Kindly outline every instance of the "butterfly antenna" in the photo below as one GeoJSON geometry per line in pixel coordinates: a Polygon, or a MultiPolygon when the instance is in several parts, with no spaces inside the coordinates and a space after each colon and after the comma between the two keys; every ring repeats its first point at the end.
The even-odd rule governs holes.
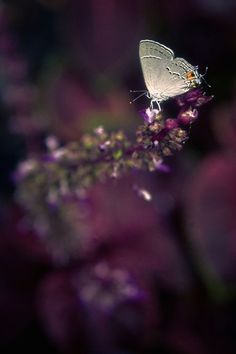
{"type": "Polygon", "coordinates": [[[208,66],[206,66],[205,71],[204,75],[203,73],[202,76],[205,76],[208,70],[208,66]]]}
{"type": "Polygon", "coordinates": [[[206,74],[208,70],[208,67],[206,67],[205,72],[204,74],[201,74],[201,77],[205,83],[210,89],[211,87],[210,83],[209,85],[208,83],[205,79],[204,77],[206,74]]]}
{"type": "Polygon", "coordinates": [[[145,92],[148,90],[129,90],[129,92],[134,93],[145,92]]]}
{"type": "Polygon", "coordinates": [[[131,105],[133,103],[141,97],[145,95],[146,95],[147,91],[146,90],[142,90],[136,91],[130,90],[130,92],[143,92],[141,94],[136,97],[136,98],[131,101],[130,102],[131,105]]]}

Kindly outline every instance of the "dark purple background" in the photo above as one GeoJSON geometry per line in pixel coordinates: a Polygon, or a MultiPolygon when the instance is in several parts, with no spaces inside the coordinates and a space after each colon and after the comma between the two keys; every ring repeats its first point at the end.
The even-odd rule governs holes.
{"type": "MultiPolygon", "coordinates": [[[[236,302],[235,297],[236,262],[236,69],[236,3],[232,0],[161,0],[157,1],[93,0],[84,1],[68,0],[14,0],[5,2],[6,8],[0,7],[0,157],[1,168],[0,179],[0,216],[2,225],[0,239],[0,349],[2,353],[23,353],[108,354],[223,354],[235,353],[236,302]],[[90,191],[89,204],[84,206],[83,228],[77,214],[82,211],[73,203],[66,205],[63,216],[71,229],[60,230],[60,225],[55,225],[53,242],[47,252],[48,240],[43,241],[27,225],[25,211],[16,202],[12,176],[18,162],[27,155],[44,152],[46,135],[56,135],[62,143],[80,138],[83,133],[102,125],[108,129],[123,129],[131,136],[142,121],[137,111],[148,106],[148,99],[142,98],[131,106],[129,89],[145,89],[138,57],[138,44],[140,39],[154,39],[172,48],[177,55],[185,58],[202,72],[209,68],[205,78],[211,86],[207,91],[216,97],[200,110],[200,118],[192,127],[189,141],[181,152],[165,161],[171,168],[171,173],[134,174],[115,183],[111,182],[96,186],[90,191]],[[137,196],[133,183],[150,191],[154,200],[149,204],[137,196]],[[59,230],[63,252],[58,259],[59,230]],[[73,247],[67,244],[69,231],[73,247]]],[[[171,101],[162,105],[171,118],[176,114],[175,104],[171,101]]]]}

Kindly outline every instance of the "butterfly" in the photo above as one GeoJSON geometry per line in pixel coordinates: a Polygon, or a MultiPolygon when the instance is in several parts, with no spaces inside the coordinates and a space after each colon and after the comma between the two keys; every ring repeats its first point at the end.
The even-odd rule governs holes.
{"type": "Polygon", "coordinates": [[[144,79],[147,89],[146,93],[147,97],[151,99],[151,107],[152,109],[155,102],[158,106],[158,110],[161,110],[160,103],[171,98],[185,93],[192,89],[197,87],[201,84],[203,75],[199,74],[197,66],[193,66],[184,59],[182,58],[174,57],[174,53],[171,49],[160,43],[150,40],[141,40],[139,47],[139,55],[144,79]]]}

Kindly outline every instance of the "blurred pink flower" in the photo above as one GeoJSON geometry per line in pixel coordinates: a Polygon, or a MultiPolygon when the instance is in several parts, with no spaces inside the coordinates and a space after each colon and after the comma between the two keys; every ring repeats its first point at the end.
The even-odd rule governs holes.
{"type": "Polygon", "coordinates": [[[210,156],[201,163],[198,169],[194,174],[193,178],[189,181],[187,191],[188,195],[185,213],[189,228],[189,236],[195,246],[199,256],[199,262],[202,262],[206,271],[230,284],[235,281],[236,253],[236,191],[235,187],[236,175],[235,155],[222,154],[210,156]]]}

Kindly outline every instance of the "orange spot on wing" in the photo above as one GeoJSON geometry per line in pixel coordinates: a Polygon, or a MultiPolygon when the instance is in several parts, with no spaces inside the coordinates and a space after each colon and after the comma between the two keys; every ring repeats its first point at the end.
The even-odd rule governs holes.
{"type": "Polygon", "coordinates": [[[196,78],[195,73],[192,71],[190,71],[186,73],[186,79],[188,80],[192,80],[196,78]]]}

